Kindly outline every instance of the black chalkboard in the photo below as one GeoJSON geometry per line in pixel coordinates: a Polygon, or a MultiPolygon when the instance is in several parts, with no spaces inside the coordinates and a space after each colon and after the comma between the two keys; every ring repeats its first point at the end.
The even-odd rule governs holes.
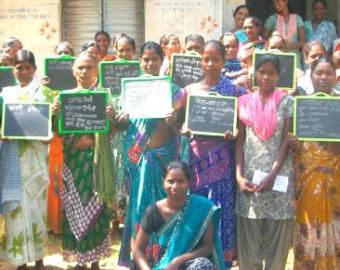
{"type": "Polygon", "coordinates": [[[109,122],[106,116],[106,108],[108,101],[108,93],[104,91],[76,90],[78,91],[64,91],[60,93],[59,98],[61,106],[59,118],[59,131],[61,134],[76,133],[105,133],[109,131],[109,122]]]}
{"type": "Polygon", "coordinates": [[[0,67],[0,92],[2,92],[2,88],[5,87],[9,86],[13,86],[17,83],[16,82],[13,72],[13,69],[10,67],[0,67]]]}
{"type": "Polygon", "coordinates": [[[317,96],[308,96],[295,97],[294,110],[294,133],[300,140],[313,141],[340,141],[340,97],[321,96],[317,96]]]}
{"type": "Polygon", "coordinates": [[[2,138],[16,139],[43,140],[51,138],[52,131],[51,126],[51,118],[50,103],[41,103],[13,102],[7,103],[5,102],[3,107],[2,122],[2,138]]]}
{"type": "MultiPolygon", "coordinates": [[[[255,52],[253,57],[254,57],[253,63],[255,68],[257,64],[260,60],[260,59],[266,55],[275,55],[279,58],[280,66],[280,77],[278,82],[276,86],[279,89],[291,90],[295,90],[296,88],[296,54],[292,53],[277,53],[259,52],[255,52]]],[[[255,75],[253,79],[253,85],[257,88],[258,84],[255,79],[255,75]]]]}
{"type": "Polygon", "coordinates": [[[234,97],[217,96],[205,95],[189,95],[187,100],[186,119],[186,127],[191,130],[193,134],[209,135],[216,136],[224,136],[225,132],[229,131],[235,134],[236,130],[236,126],[237,112],[236,108],[237,104],[237,99],[234,97]]]}
{"type": "Polygon", "coordinates": [[[131,78],[140,76],[140,66],[138,61],[123,61],[119,62],[115,61],[111,62],[109,61],[105,61],[100,63],[99,68],[99,82],[100,86],[106,88],[110,89],[112,95],[116,95],[116,96],[121,94],[121,79],[126,78],[131,78]]]}
{"type": "Polygon", "coordinates": [[[72,89],[76,87],[77,85],[75,77],[74,77],[72,69],[75,58],[68,56],[61,56],[63,57],[51,58],[45,58],[45,75],[50,79],[49,87],[54,90],[63,90],[72,89]]]}
{"type": "Polygon", "coordinates": [[[197,55],[183,54],[173,54],[172,57],[171,68],[171,72],[172,82],[181,88],[182,88],[192,83],[198,82],[198,81],[202,80],[203,76],[203,72],[201,68],[201,56],[197,55]]]}

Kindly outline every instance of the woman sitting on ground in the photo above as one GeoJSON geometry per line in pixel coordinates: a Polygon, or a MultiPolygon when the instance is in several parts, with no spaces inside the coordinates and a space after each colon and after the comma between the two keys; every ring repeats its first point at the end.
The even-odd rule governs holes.
{"type": "Polygon", "coordinates": [[[188,195],[188,191],[190,186],[190,176],[188,168],[186,164],[177,161],[173,161],[166,167],[163,185],[167,196],[166,198],[157,202],[149,207],[146,212],[137,235],[133,257],[135,262],[140,269],[224,269],[224,264],[221,243],[218,234],[218,208],[209,200],[203,197],[196,195],[188,195]],[[146,249],[148,242],[153,241],[152,250],[146,249]]]}

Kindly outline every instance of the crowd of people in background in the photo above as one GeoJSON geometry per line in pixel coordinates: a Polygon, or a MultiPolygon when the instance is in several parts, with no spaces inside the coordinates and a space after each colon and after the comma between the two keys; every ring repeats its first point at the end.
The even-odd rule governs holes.
{"type": "MultiPolygon", "coordinates": [[[[134,38],[125,33],[119,33],[113,39],[104,31],[97,32],[92,40],[83,45],[78,56],[70,43],[66,41],[59,43],[54,50],[57,56],[76,56],[73,67],[77,88],[65,91],[76,93],[81,89],[98,90],[98,64],[103,61],[135,61],[138,53],[143,77],[171,75],[171,56],[176,53],[201,55],[202,80],[182,88],[172,84],[173,111],[164,118],[150,119],[142,118],[134,119],[121,111],[120,97],[113,97],[105,112],[111,124],[109,134],[59,134],[55,128],[52,141],[0,139],[0,207],[1,221],[0,258],[17,266],[18,270],[28,269],[26,264],[33,261],[37,270],[45,269],[43,262],[49,232],[60,236],[65,261],[76,261],[75,269],[84,270],[89,264],[92,270],[100,269],[99,260],[111,256],[112,233],[119,234],[119,225],[123,226],[118,264],[133,269],[228,269],[237,264],[240,270],[284,270],[290,247],[294,249],[294,270],[340,270],[340,142],[303,142],[292,134],[293,97],[322,93],[332,96],[340,95],[340,47],[337,42],[337,32],[333,23],[325,18],[328,4],[323,0],[314,0],[312,4],[312,19],[304,22],[301,17],[292,11],[287,0],[272,0],[275,11],[264,23],[254,16],[246,5],[238,6],[233,13],[234,28],[216,40],[206,41],[200,34],[189,34],[183,44],[176,34],[164,34],[159,42],[147,41],[138,50],[134,38]],[[236,136],[228,132],[222,137],[195,135],[183,125],[188,96],[211,93],[238,98],[238,119],[236,136]],[[290,52],[297,55],[297,88],[292,91],[279,90],[276,86],[282,69],[277,53],[290,52]],[[287,177],[288,183],[285,193],[273,190],[275,179],[279,176],[287,177]],[[253,63],[253,54],[258,51],[267,52],[257,63],[253,63]],[[256,171],[264,173],[259,184],[252,183],[256,171]],[[110,188],[115,192],[114,198],[106,198],[110,188]],[[253,76],[258,84],[256,88],[251,84],[253,76]],[[110,54],[110,45],[115,53],[110,54]]],[[[3,42],[0,57],[0,65],[12,67],[18,85],[2,88],[0,95],[0,107],[8,101],[47,102],[52,103],[53,123],[57,123],[60,104],[55,92],[49,88],[49,78],[39,77],[34,55],[16,38],[10,37],[3,42]]]]}

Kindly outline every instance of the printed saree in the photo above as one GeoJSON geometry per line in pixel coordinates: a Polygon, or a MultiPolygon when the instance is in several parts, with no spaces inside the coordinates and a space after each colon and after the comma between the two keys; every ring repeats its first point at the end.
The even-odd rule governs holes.
{"type": "Polygon", "coordinates": [[[340,269],[340,154],[332,154],[316,143],[304,143],[303,151],[295,156],[295,172],[296,176],[295,181],[296,203],[296,223],[294,251],[295,255],[294,270],[301,270],[314,269],[321,270],[331,270],[340,269]]]}
{"type": "MultiPolygon", "coordinates": [[[[222,138],[203,136],[194,136],[190,143],[189,158],[189,167],[190,165],[193,180],[191,189],[193,193],[206,197],[214,202],[221,210],[220,214],[221,218],[219,226],[219,230],[227,268],[230,267],[235,253],[236,238],[235,229],[235,211],[236,189],[235,170],[234,145],[234,141],[227,141],[222,138]]],[[[226,79],[222,79],[216,86],[212,87],[210,91],[219,93],[220,95],[231,96],[239,96],[245,93],[245,89],[238,89],[233,86],[230,81],[226,79]]]]}

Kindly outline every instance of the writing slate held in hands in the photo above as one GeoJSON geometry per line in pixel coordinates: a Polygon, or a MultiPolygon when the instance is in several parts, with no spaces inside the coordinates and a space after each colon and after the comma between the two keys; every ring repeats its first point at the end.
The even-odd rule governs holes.
{"type": "Polygon", "coordinates": [[[171,72],[172,82],[181,88],[183,88],[188,85],[202,80],[203,76],[203,72],[201,66],[201,56],[198,54],[173,54],[171,61],[171,72]]]}
{"type": "Polygon", "coordinates": [[[61,134],[78,133],[78,134],[95,133],[107,133],[109,130],[109,121],[106,115],[106,109],[109,98],[108,92],[104,91],[93,91],[84,89],[78,90],[64,91],[59,94],[60,107],[58,127],[61,134]]]}
{"type": "Polygon", "coordinates": [[[138,61],[104,61],[99,64],[99,83],[100,87],[106,88],[110,89],[111,95],[115,96],[119,96],[121,93],[121,80],[124,78],[129,78],[136,77],[140,76],[141,71],[140,70],[140,65],[138,61]]]}
{"type": "Polygon", "coordinates": [[[59,91],[63,90],[74,89],[77,85],[75,77],[74,78],[72,67],[76,57],[66,56],[60,56],[62,57],[46,58],[45,61],[45,74],[49,79],[49,83],[48,87],[54,90],[59,90],[59,91]]]}
{"type": "Polygon", "coordinates": [[[172,84],[169,76],[163,76],[153,77],[145,77],[122,79],[122,92],[121,99],[123,112],[129,114],[129,118],[165,118],[167,114],[172,111],[172,84]]]}
{"type": "Polygon", "coordinates": [[[237,99],[234,97],[221,96],[215,93],[211,93],[206,95],[189,95],[187,99],[186,116],[185,126],[191,130],[192,134],[214,136],[224,136],[227,131],[231,132],[235,137],[236,133],[237,111],[237,99]]]}
{"type": "Polygon", "coordinates": [[[13,72],[13,68],[11,67],[0,67],[0,93],[2,92],[2,88],[4,87],[13,86],[17,83],[16,82],[13,72]]]}
{"type": "Polygon", "coordinates": [[[51,139],[52,135],[51,112],[50,103],[42,102],[10,102],[6,103],[3,104],[1,137],[8,139],[33,140],[47,140],[51,139]]]}
{"type": "Polygon", "coordinates": [[[300,139],[298,140],[309,141],[319,141],[340,142],[340,97],[329,96],[329,95],[322,93],[317,93],[311,96],[299,96],[294,98],[294,107],[293,130],[294,135],[300,139]]]}

